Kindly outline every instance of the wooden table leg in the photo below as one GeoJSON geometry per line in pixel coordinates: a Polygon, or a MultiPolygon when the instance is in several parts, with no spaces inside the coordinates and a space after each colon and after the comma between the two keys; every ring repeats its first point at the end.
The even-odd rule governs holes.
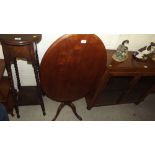
{"type": "Polygon", "coordinates": [[[96,91],[95,89],[95,93],[91,101],[90,100],[90,105],[87,105],[87,109],[90,110],[91,110],[92,106],[93,108],[96,102],[97,97],[99,96],[102,91],[106,86],[111,76],[109,73],[108,69],[106,72],[105,70],[105,72],[97,86],[96,91]]]}
{"type": "Polygon", "coordinates": [[[135,103],[137,105],[141,103],[143,100],[144,102],[144,100],[148,95],[148,94],[152,93],[153,89],[154,91],[155,85],[154,83],[153,86],[145,91],[138,99],[135,103]]]}
{"type": "Polygon", "coordinates": [[[52,121],[55,121],[63,107],[67,105],[68,106],[71,108],[76,117],[80,120],[82,120],[82,117],[77,114],[75,105],[71,102],[62,102],[59,106],[56,114],[52,121]]]}
{"type": "Polygon", "coordinates": [[[32,61],[32,64],[34,71],[36,82],[37,84],[38,96],[40,100],[40,103],[44,117],[46,115],[45,108],[42,96],[42,92],[40,84],[39,73],[39,69],[38,71],[39,66],[37,66],[37,62],[32,61]]]}
{"type": "Polygon", "coordinates": [[[66,104],[70,107],[71,107],[72,110],[76,117],[80,120],[82,120],[82,117],[77,114],[75,105],[71,102],[71,103],[66,104]]]}
{"type": "Polygon", "coordinates": [[[133,78],[129,84],[128,88],[126,89],[128,90],[123,91],[119,97],[116,102],[118,104],[121,102],[122,98],[129,94],[131,92],[138,82],[140,80],[141,76],[137,76],[133,77],[133,78]]]}
{"type": "Polygon", "coordinates": [[[55,121],[57,118],[60,112],[65,105],[65,103],[63,101],[59,106],[56,114],[52,121],[55,121]]]}
{"type": "Polygon", "coordinates": [[[7,61],[5,61],[6,63],[6,68],[8,75],[8,76],[10,83],[10,94],[11,92],[13,99],[14,104],[15,102],[15,106],[14,106],[17,116],[17,118],[20,118],[19,109],[17,103],[17,93],[14,87],[13,76],[12,77],[11,63],[7,63],[7,61]]]}

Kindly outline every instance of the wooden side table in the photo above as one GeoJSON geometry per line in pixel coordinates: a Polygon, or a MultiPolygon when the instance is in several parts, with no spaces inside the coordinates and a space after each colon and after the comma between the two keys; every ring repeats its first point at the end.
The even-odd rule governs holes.
{"type": "Polygon", "coordinates": [[[126,103],[133,103],[138,104],[144,100],[146,96],[154,90],[155,84],[155,62],[153,61],[139,62],[133,58],[131,53],[129,53],[129,58],[125,61],[120,63],[115,61],[112,59],[112,55],[115,50],[107,50],[107,66],[106,71],[103,76],[101,80],[98,84],[98,85],[92,94],[89,94],[86,98],[87,105],[89,110],[93,107],[98,106],[107,105],[109,101],[107,100],[108,96],[112,99],[116,98],[113,104],[126,103]],[[122,80],[127,79],[128,83],[124,88],[119,90],[115,89],[115,86],[110,90],[114,90],[116,91],[109,91],[109,94],[107,90],[108,84],[112,82],[110,80],[113,78],[122,78],[121,82],[116,84],[120,86],[120,87],[125,86],[124,82],[122,82],[122,80]],[[115,96],[111,96],[113,92],[114,92],[115,96]],[[101,93],[104,92],[103,94],[101,93]]]}
{"type": "MultiPolygon", "coordinates": [[[[13,34],[11,35],[8,34],[4,35],[0,35],[0,39],[4,55],[6,66],[7,71],[11,86],[12,90],[11,88],[14,98],[14,100],[17,104],[17,106],[30,105],[41,105],[42,111],[43,111],[43,115],[45,115],[45,109],[42,97],[42,92],[40,87],[39,70],[39,63],[37,49],[37,45],[36,45],[41,39],[41,35],[33,34],[20,34],[13,34]],[[17,62],[17,58],[25,60],[32,64],[33,69],[34,69],[35,78],[36,80],[37,86],[21,86],[17,62]],[[14,66],[17,80],[18,91],[17,96],[14,87],[12,72],[11,68],[11,64],[15,65],[14,66]]],[[[19,118],[20,116],[17,108],[17,117],[19,118]]]]}

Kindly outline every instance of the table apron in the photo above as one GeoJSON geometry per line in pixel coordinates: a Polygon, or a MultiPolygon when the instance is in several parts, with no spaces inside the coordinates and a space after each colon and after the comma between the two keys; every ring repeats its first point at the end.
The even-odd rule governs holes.
{"type": "Polygon", "coordinates": [[[109,74],[112,76],[155,76],[155,72],[120,72],[116,71],[118,72],[113,72],[109,71],[109,74]]]}

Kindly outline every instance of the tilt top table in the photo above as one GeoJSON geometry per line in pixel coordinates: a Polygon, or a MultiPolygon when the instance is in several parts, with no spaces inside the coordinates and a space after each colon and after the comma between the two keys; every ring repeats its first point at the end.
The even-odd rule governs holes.
{"type": "Polygon", "coordinates": [[[67,105],[72,108],[73,111],[79,120],[83,120],[76,112],[76,108],[72,102],[86,96],[86,94],[93,90],[95,88],[96,84],[103,74],[106,68],[106,61],[107,57],[105,48],[103,42],[96,35],[92,34],[72,34],[70,35],[65,35],[61,37],[52,44],[47,51],[44,56],[41,63],[40,67],[40,71],[41,85],[43,90],[48,97],[58,102],[62,102],[59,107],[56,115],[53,120],[55,120],[63,107],[67,105]]]}

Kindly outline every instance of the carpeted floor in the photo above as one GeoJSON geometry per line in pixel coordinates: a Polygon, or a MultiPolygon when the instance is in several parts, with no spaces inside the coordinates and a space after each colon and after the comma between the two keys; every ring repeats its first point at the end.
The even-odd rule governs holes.
{"type": "MultiPolygon", "coordinates": [[[[133,104],[133,103],[129,104],[125,104],[108,106],[96,107],[89,111],[86,108],[86,106],[85,99],[81,99],[75,102],[74,103],[77,109],[78,114],[83,117],[83,121],[143,121],[150,121],[155,120],[155,96],[151,95],[145,99],[145,101],[138,105],[133,104]]],[[[60,103],[51,100],[46,97],[44,97],[44,102],[46,110],[46,116],[43,116],[40,106],[25,106],[19,107],[20,114],[21,116],[19,120],[18,118],[9,116],[10,120],[13,121],[50,121],[55,115],[58,107],[60,103]]],[[[75,116],[70,108],[71,107],[65,106],[60,113],[60,114],[57,119],[57,121],[78,121],[78,120],[75,116]]]]}

